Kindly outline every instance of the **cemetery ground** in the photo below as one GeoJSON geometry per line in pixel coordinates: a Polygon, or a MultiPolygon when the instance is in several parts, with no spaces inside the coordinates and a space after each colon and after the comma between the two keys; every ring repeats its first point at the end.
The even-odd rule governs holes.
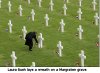
{"type": "Polygon", "coordinates": [[[91,66],[95,67],[99,66],[99,50],[97,46],[96,47],[96,42],[98,42],[98,38],[97,36],[99,32],[98,26],[97,26],[94,24],[93,24],[95,12],[98,12],[98,6],[97,4],[96,11],[93,11],[92,4],[92,0],[83,0],[82,5],[82,12],[83,12],[82,16],[82,20],[77,20],[79,19],[75,17],[79,14],[77,14],[77,10],[79,9],[78,2],[78,0],[68,0],[71,2],[67,4],[67,16],[64,16],[63,12],[63,8],[62,8],[64,3],[63,0],[54,0],[54,11],[51,12],[49,9],[49,4],[50,0],[42,0],[42,7],[39,7],[37,1],[38,0],[31,0],[31,4],[29,5],[27,2],[27,0],[10,0],[12,5],[12,12],[9,13],[7,3],[8,5],[8,0],[2,0],[2,6],[0,9],[0,66],[4,66],[3,67],[7,66],[11,66],[12,62],[10,55],[11,56],[12,51],[15,51],[17,58],[16,62],[16,66],[31,66],[31,63],[34,62],[36,63],[36,67],[47,66],[45,67],[51,66],[55,67],[53,66],[75,67],[77,62],[81,63],[80,62],[79,53],[82,51],[80,50],[84,50],[86,57],[85,62],[85,66],[87,67],[91,67],[91,66]],[[22,29],[25,25],[28,32],[32,31],[36,31],[38,34],[41,33],[43,34],[44,41],[43,46],[43,48],[38,48],[36,44],[34,46],[32,50],[33,51],[29,51],[27,46],[24,45],[25,41],[21,38],[20,39],[20,35],[22,35],[22,29]],[[76,35],[78,26],[81,24],[84,31],[83,34],[83,38],[81,41],[76,35]],[[59,57],[57,53],[56,54],[58,40],[59,41],[62,41],[63,48],[62,53],[62,57],[59,57]],[[59,21],[60,23],[61,19],[64,19],[65,25],[65,32],[61,33],[63,32],[58,31],[59,25],[59,21]],[[9,33],[8,30],[8,22],[11,18],[12,22],[13,25],[12,28],[12,33],[9,33]],[[18,13],[18,8],[21,3],[23,10],[23,15],[21,18],[18,13]],[[46,13],[48,14],[49,18],[49,23],[47,28],[45,25],[45,20],[44,18],[46,13]],[[35,13],[35,18],[34,23],[31,19],[31,9],[34,9],[35,13]]]}

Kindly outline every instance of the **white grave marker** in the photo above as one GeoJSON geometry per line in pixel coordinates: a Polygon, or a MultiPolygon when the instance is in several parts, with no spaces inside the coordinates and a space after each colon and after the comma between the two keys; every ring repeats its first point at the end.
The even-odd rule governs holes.
{"type": "Polygon", "coordinates": [[[82,12],[80,7],[78,11],[77,10],[79,20],[81,20],[81,16],[82,12]]]}
{"type": "Polygon", "coordinates": [[[62,51],[63,47],[61,43],[61,41],[59,41],[57,45],[58,50],[58,54],[61,58],[62,56],[62,51]]]}
{"type": "Polygon", "coordinates": [[[44,18],[45,18],[45,23],[47,27],[48,25],[49,18],[47,13],[44,18]]]}
{"type": "Polygon", "coordinates": [[[31,12],[32,17],[32,21],[34,21],[34,19],[35,13],[33,8],[31,12]]]}
{"type": "Polygon", "coordinates": [[[42,0],[38,0],[39,7],[41,7],[42,0]]]}
{"type": "Polygon", "coordinates": [[[17,57],[15,55],[15,51],[12,51],[11,57],[12,59],[12,66],[15,67],[16,65],[16,61],[17,57]]]}
{"type": "Polygon", "coordinates": [[[97,6],[96,0],[93,0],[92,5],[93,3],[93,9],[95,12],[96,8],[96,4],[97,6]]]}
{"type": "Polygon", "coordinates": [[[32,63],[31,67],[35,67],[35,62],[32,62],[32,63]]]}
{"type": "Polygon", "coordinates": [[[94,17],[95,21],[95,25],[98,25],[99,23],[99,17],[97,12],[94,17]]]}
{"type": "Polygon", "coordinates": [[[53,8],[54,4],[52,0],[51,0],[49,4],[50,4],[50,10],[53,11],[53,8]]]}
{"type": "Polygon", "coordinates": [[[63,19],[61,19],[60,26],[61,33],[62,32],[64,32],[64,28],[65,24],[63,19]]]}
{"type": "Polygon", "coordinates": [[[2,0],[0,0],[0,9],[1,7],[2,0]]]}
{"type": "Polygon", "coordinates": [[[38,48],[42,48],[43,47],[43,43],[44,37],[43,39],[42,34],[41,32],[39,37],[38,35],[38,48]]]}
{"type": "Polygon", "coordinates": [[[84,0],[79,0],[79,5],[81,8],[82,5],[82,1],[84,0]]]}
{"type": "Polygon", "coordinates": [[[9,12],[11,12],[11,5],[12,7],[10,0],[8,3],[9,12]]]}
{"type": "Polygon", "coordinates": [[[24,41],[27,33],[26,27],[24,25],[22,30],[23,36],[24,41]]]}
{"type": "Polygon", "coordinates": [[[77,27],[77,29],[79,33],[79,38],[81,41],[82,37],[82,34],[83,30],[81,25],[80,24],[78,29],[77,27]]]}
{"type": "Polygon", "coordinates": [[[12,29],[13,23],[12,25],[11,21],[10,19],[8,24],[9,28],[9,32],[12,33],[12,29]]]}
{"type": "Polygon", "coordinates": [[[82,49],[81,52],[79,55],[79,56],[81,59],[81,67],[84,67],[84,61],[86,58],[85,54],[84,56],[84,51],[82,49]]]}
{"type": "Polygon", "coordinates": [[[23,10],[21,5],[20,4],[18,10],[19,8],[19,15],[22,16],[22,12],[23,10]]]}
{"type": "Polygon", "coordinates": [[[30,0],[28,0],[28,4],[32,3],[30,1],[30,0]]]}
{"type": "Polygon", "coordinates": [[[67,8],[65,3],[63,7],[64,11],[64,15],[66,16],[66,12],[67,8]]]}

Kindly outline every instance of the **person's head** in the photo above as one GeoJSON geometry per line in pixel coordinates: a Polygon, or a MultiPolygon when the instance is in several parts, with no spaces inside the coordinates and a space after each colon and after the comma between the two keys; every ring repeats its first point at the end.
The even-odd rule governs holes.
{"type": "Polygon", "coordinates": [[[38,33],[34,31],[32,33],[36,35],[38,33]]]}

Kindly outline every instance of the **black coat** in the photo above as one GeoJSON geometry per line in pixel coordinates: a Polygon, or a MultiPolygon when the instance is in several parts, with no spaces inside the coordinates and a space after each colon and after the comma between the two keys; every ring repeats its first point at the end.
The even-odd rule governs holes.
{"type": "Polygon", "coordinates": [[[36,32],[29,32],[28,34],[27,32],[25,39],[26,39],[25,44],[25,45],[32,46],[33,46],[33,38],[34,38],[36,43],[38,43],[36,36],[36,32]]]}

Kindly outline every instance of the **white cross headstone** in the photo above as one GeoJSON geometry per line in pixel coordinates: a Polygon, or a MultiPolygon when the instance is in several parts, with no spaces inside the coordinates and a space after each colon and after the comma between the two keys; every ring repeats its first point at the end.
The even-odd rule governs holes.
{"type": "Polygon", "coordinates": [[[12,66],[15,67],[16,65],[16,61],[17,57],[15,55],[15,51],[12,51],[11,57],[12,59],[12,66]]]}
{"type": "Polygon", "coordinates": [[[61,41],[59,41],[57,45],[58,51],[59,58],[60,57],[62,57],[62,51],[63,47],[61,41]]]}
{"type": "Polygon", "coordinates": [[[77,29],[79,33],[79,38],[81,41],[82,37],[82,34],[83,30],[81,25],[80,24],[78,29],[77,27],[77,29]]]}
{"type": "Polygon", "coordinates": [[[95,11],[96,10],[96,6],[97,4],[96,0],[93,0],[92,5],[93,3],[93,10],[95,11]]]}
{"type": "Polygon", "coordinates": [[[38,48],[42,48],[43,46],[43,42],[44,38],[42,37],[42,33],[40,33],[40,35],[38,37],[38,48]]]}
{"type": "Polygon", "coordinates": [[[79,0],[79,5],[81,8],[82,5],[82,1],[84,0],[79,0]]]}
{"type": "Polygon", "coordinates": [[[9,12],[11,12],[11,5],[12,7],[10,0],[8,3],[9,12]]]}
{"type": "Polygon", "coordinates": [[[94,17],[95,21],[95,25],[98,25],[99,23],[99,17],[97,12],[94,17]]]}
{"type": "Polygon", "coordinates": [[[32,63],[31,67],[35,67],[35,62],[32,62],[32,63]]]}
{"type": "Polygon", "coordinates": [[[32,3],[30,1],[30,0],[28,0],[28,4],[32,3]]]}
{"type": "Polygon", "coordinates": [[[8,24],[9,28],[9,32],[12,33],[12,29],[13,23],[12,25],[11,21],[10,19],[8,24]]]}
{"type": "Polygon", "coordinates": [[[45,18],[45,23],[47,27],[48,25],[49,18],[47,13],[44,18],[45,18]]]}
{"type": "Polygon", "coordinates": [[[38,0],[39,7],[41,7],[42,0],[38,0]]]}
{"type": "Polygon", "coordinates": [[[50,6],[50,10],[53,11],[53,8],[54,4],[52,0],[50,0],[50,4],[49,2],[50,6]]]}
{"type": "Polygon", "coordinates": [[[64,11],[64,14],[66,17],[66,13],[67,7],[65,3],[63,7],[64,11]]]}
{"type": "Polygon", "coordinates": [[[82,12],[80,7],[78,11],[77,10],[79,20],[81,20],[81,16],[82,12]]]}
{"type": "Polygon", "coordinates": [[[84,56],[84,51],[82,49],[81,52],[79,55],[79,56],[81,59],[81,66],[84,67],[84,61],[86,58],[85,54],[84,56]]]}
{"type": "Polygon", "coordinates": [[[19,15],[22,16],[22,12],[23,10],[21,5],[20,4],[18,10],[19,8],[19,15]]]}
{"type": "Polygon", "coordinates": [[[65,24],[63,19],[61,19],[60,26],[61,33],[62,32],[64,32],[64,28],[65,24]]]}
{"type": "Polygon", "coordinates": [[[35,13],[33,8],[31,12],[32,17],[32,21],[34,21],[34,19],[35,13]]]}
{"type": "Polygon", "coordinates": [[[22,30],[23,36],[24,41],[27,33],[26,27],[24,25],[22,30]]]}
{"type": "Polygon", "coordinates": [[[0,9],[1,7],[2,0],[0,0],[0,9]]]}

